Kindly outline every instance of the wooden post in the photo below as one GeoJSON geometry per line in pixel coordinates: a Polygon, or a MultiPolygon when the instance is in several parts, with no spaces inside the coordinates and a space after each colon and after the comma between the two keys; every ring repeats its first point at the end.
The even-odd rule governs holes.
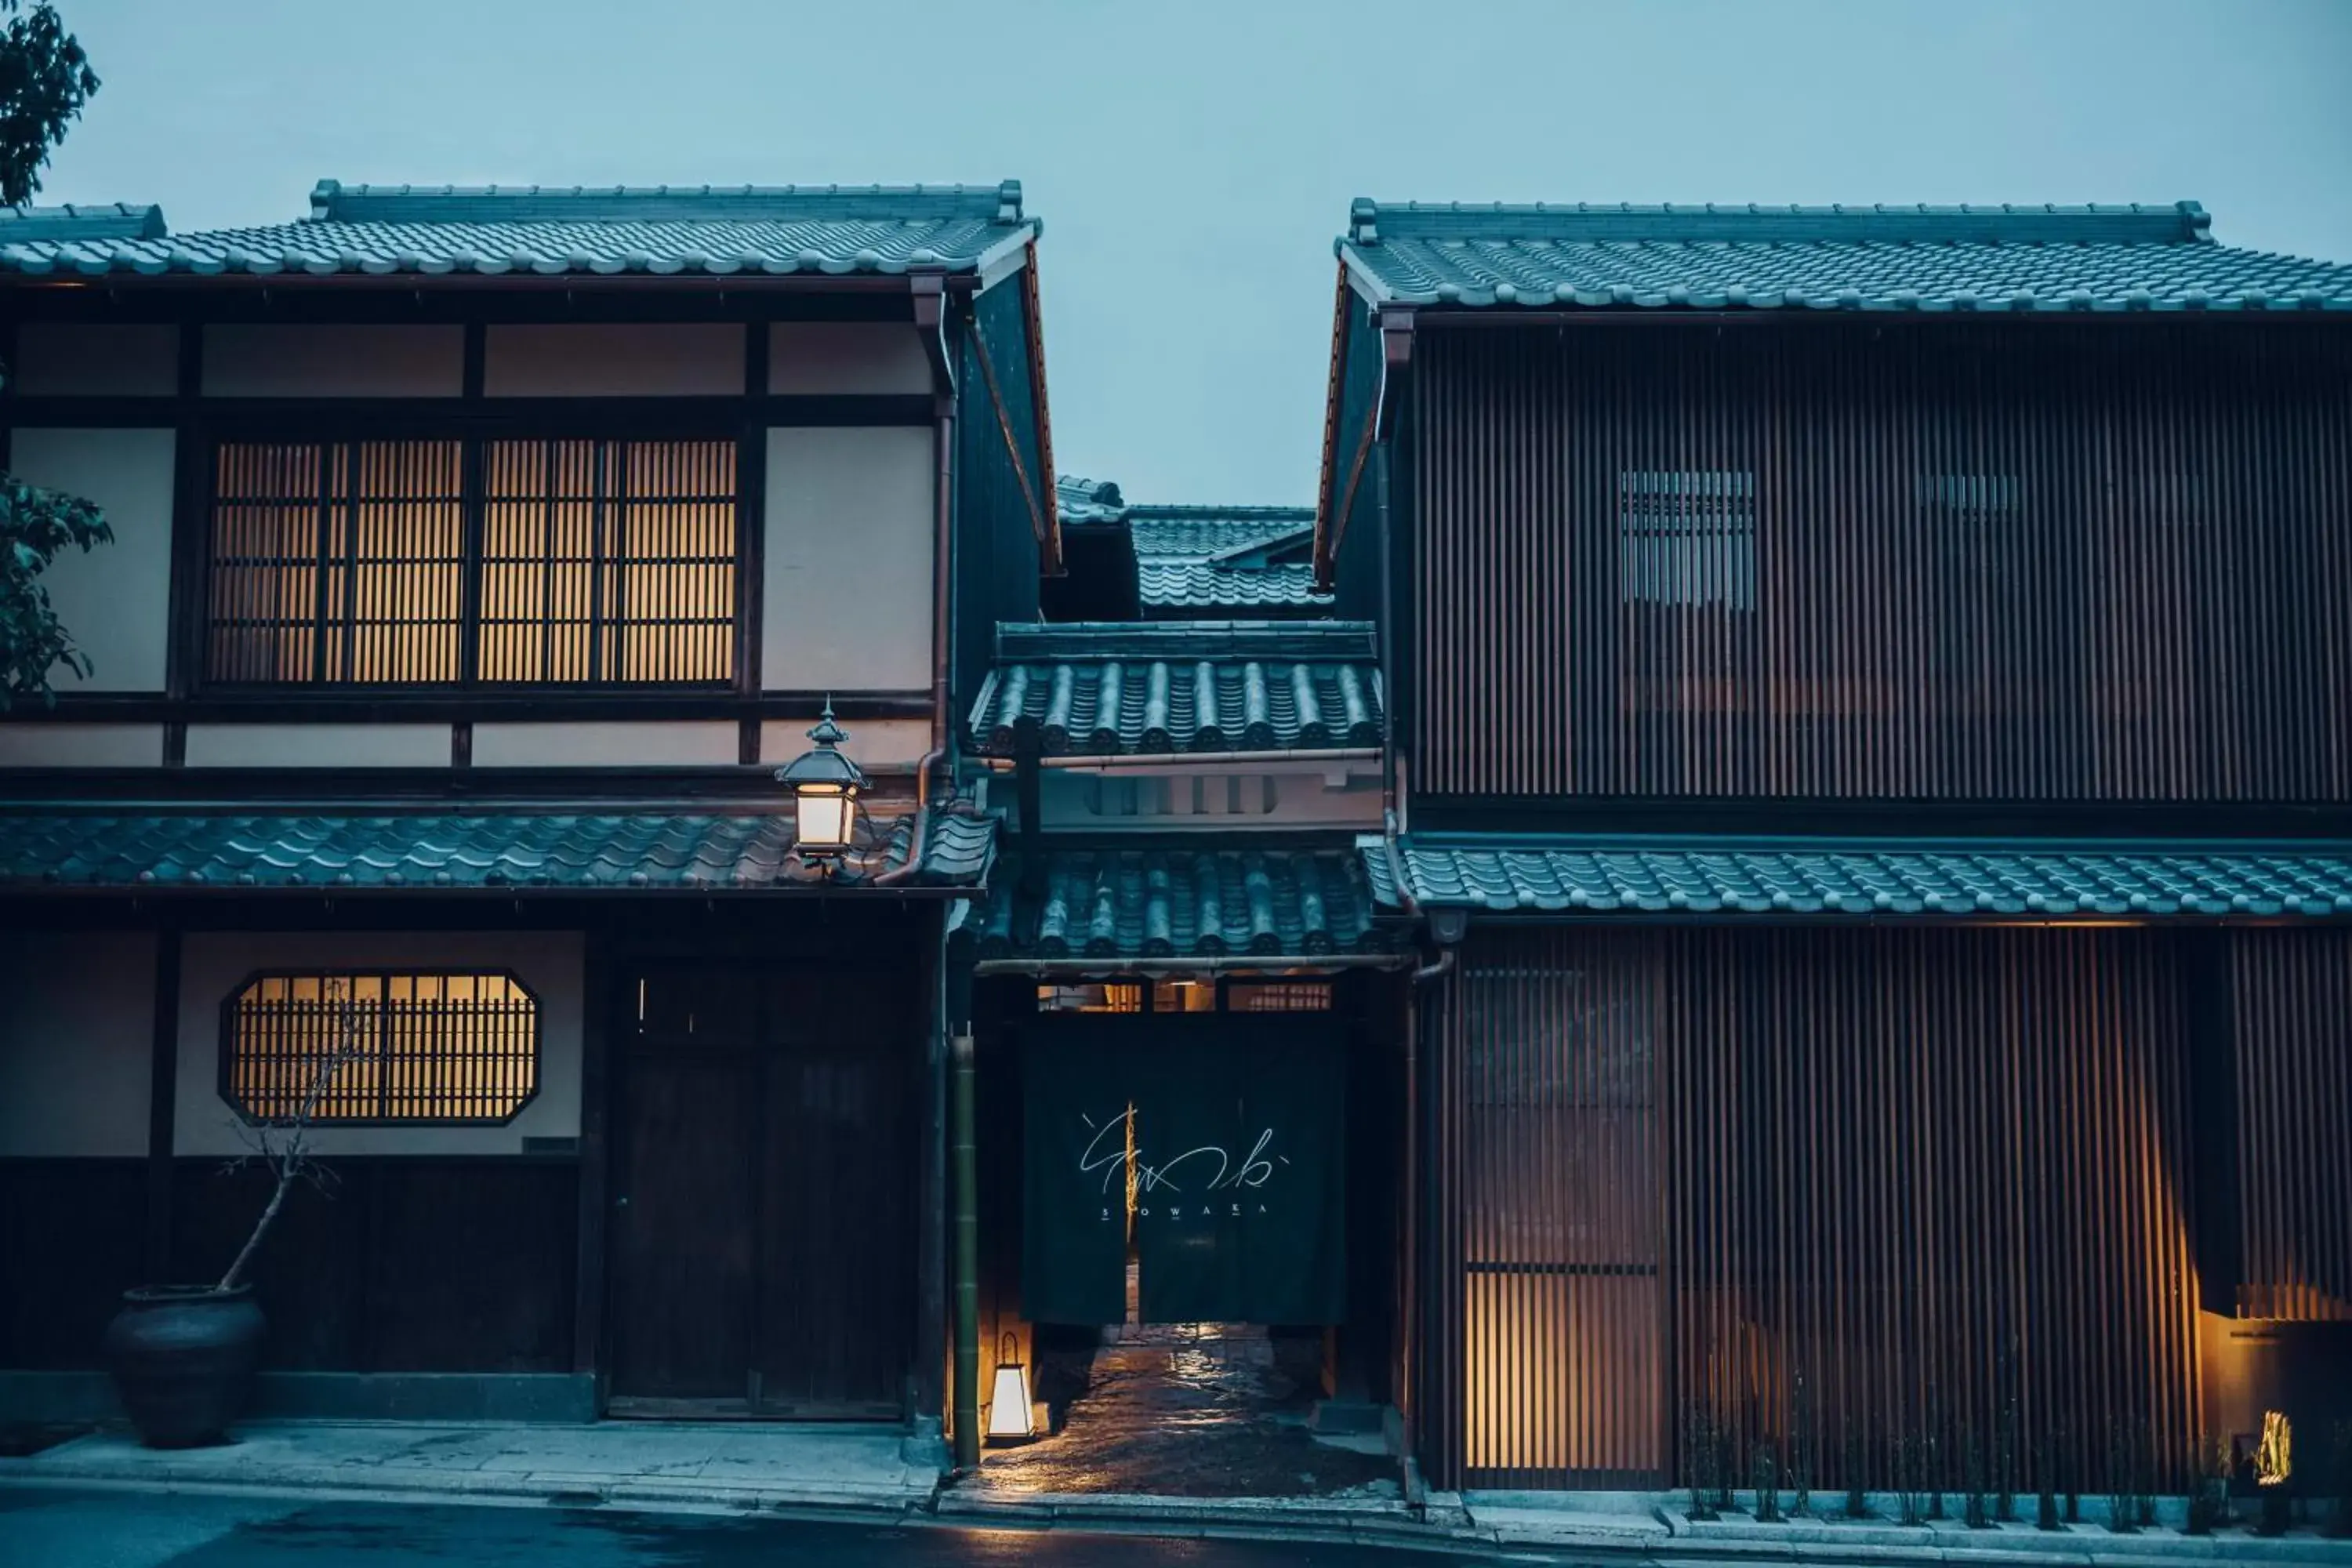
{"type": "Polygon", "coordinates": [[[583,966],[581,1084],[573,1364],[575,1372],[593,1374],[597,1380],[595,1405],[602,1412],[607,1372],[601,1352],[605,1292],[608,1084],[607,1068],[611,1016],[617,1001],[612,966],[613,944],[605,932],[592,929],[587,935],[583,966]]]}
{"type": "Polygon", "coordinates": [[[979,1316],[977,1175],[973,1040],[968,1025],[957,1032],[952,1042],[952,1100],[955,1221],[955,1303],[956,1323],[953,1426],[953,1455],[957,1470],[976,1468],[980,1458],[979,1400],[979,1316]]]}
{"type": "Polygon", "coordinates": [[[949,1016],[947,1004],[950,939],[942,928],[929,949],[929,1001],[919,1093],[919,1116],[917,1286],[918,1302],[912,1384],[912,1423],[918,1435],[936,1438],[946,1403],[943,1377],[948,1344],[946,1298],[946,1116],[949,1016]]]}
{"type": "Polygon", "coordinates": [[[168,922],[158,929],[155,940],[151,1046],[151,1073],[143,1268],[149,1281],[169,1282],[173,1276],[173,1218],[178,1030],[182,965],[182,931],[168,922]]]}

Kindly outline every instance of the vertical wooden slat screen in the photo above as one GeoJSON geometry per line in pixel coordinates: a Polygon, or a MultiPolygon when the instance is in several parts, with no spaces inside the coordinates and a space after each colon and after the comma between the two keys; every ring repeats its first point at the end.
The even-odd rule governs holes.
{"type": "Polygon", "coordinates": [[[465,568],[460,444],[453,441],[377,441],[296,445],[223,443],[215,452],[206,673],[224,683],[444,682],[457,679],[461,644],[459,605],[465,568]]]}
{"type": "Polygon", "coordinates": [[[2332,324],[1976,322],[1424,331],[1415,355],[1412,741],[1416,793],[1447,795],[2166,801],[2352,801],[2352,332],[2332,324]]]}
{"type": "Polygon", "coordinates": [[[312,1114],[317,1122],[501,1122],[513,1118],[537,1090],[540,1011],[535,997],[513,976],[496,973],[317,972],[257,975],[236,993],[225,1009],[223,1087],[231,1103],[257,1121],[281,1121],[297,1115],[327,1064],[350,1037],[351,1056],[329,1079],[312,1114]]]}
{"type": "Polygon", "coordinates": [[[1421,1407],[1429,1465],[1444,1484],[1585,1486],[1691,1478],[1694,1424],[1725,1434],[1730,1474],[1744,1482],[1762,1442],[1819,1488],[1893,1485],[1905,1462],[1948,1489],[2003,1451],[2019,1490],[2043,1467],[2084,1491],[2103,1486],[2118,1440],[2164,1485],[2183,1479],[2200,1420],[2187,1046],[2168,937],[2138,931],[1548,931],[1475,934],[1436,1011],[1427,1332],[1421,1407]]]}
{"type": "Polygon", "coordinates": [[[737,446],[730,441],[530,440],[484,442],[479,561],[468,554],[464,443],[453,440],[290,444],[224,443],[215,447],[206,677],[223,684],[446,684],[459,681],[470,637],[477,679],[490,683],[710,685],[732,679],[737,614],[737,446]]]}
{"type": "Polygon", "coordinates": [[[646,441],[494,440],[484,454],[485,517],[478,672],[488,682],[707,683],[730,679],[733,670],[737,515],[736,445],[721,441],[646,441]]]}
{"type": "Polygon", "coordinates": [[[2352,1321],[2352,931],[2331,930],[2240,932],[2232,941],[2240,1222],[2243,1253],[2235,1312],[2242,1318],[2310,1321],[2352,1321]]]}

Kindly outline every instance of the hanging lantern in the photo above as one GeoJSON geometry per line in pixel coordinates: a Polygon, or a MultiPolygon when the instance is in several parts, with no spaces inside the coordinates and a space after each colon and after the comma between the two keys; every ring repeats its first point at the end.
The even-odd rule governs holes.
{"type": "Polygon", "coordinates": [[[1019,1360],[1015,1337],[1009,1331],[1001,1336],[1000,1359],[995,1369],[990,1411],[985,1436],[990,1446],[1011,1446],[1030,1442],[1037,1436],[1026,1370],[1019,1360]]]}
{"type": "Polygon", "coordinates": [[[774,774],[779,782],[793,787],[796,803],[794,850],[803,860],[822,863],[839,859],[851,847],[855,837],[857,797],[868,782],[855,762],[837,748],[848,736],[836,725],[829,699],[818,723],[805,733],[814,745],[774,774]]]}

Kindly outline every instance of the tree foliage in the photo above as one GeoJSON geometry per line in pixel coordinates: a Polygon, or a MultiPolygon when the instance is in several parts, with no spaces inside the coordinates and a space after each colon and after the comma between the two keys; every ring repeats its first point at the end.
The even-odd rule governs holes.
{"type": "Polygon", "coordinates": [[[70,547],[87,551],[113,537],[99,509],[89,501],[26,483],[13,476],[0,476],[0,710],[29,699],[47,703],[54,700],[47,678],[60,665],[86,678],[91,671],[90,662],[56,616],[40,574],[61,551],[70,547]]]}
{"type": "Polygon", "coordinates": [[[44,0],[26,8],[21,0],[0,0],[0,14],[8,19],[0,35],[0,205],[16,205],[27,203],[39,188],[41,172],[88,100],[100,87],[80,42],[66,29],[55,7],[44,0]]]}
{"type": "MultiPolygon", "coordinates": [[[[113,536],[99,510],[90,502],[24,482],[10,474],[0,478],[0,710],[28,699],[53,701],[48,677],[59,665],[87,677],[90,663],[55,616],[40,574],[68,547],[87,551],[113,536]]],[[[47,0],[26,6],[22,0],[0,0],[0,205],[22,205],[37,192],[49,156],[100,85],[82,47],[47,0]]]]}

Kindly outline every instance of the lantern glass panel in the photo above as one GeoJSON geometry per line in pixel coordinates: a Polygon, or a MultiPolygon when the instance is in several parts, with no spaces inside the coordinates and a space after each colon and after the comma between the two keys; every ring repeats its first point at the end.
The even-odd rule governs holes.
{"type": "Polygon", "coordinates": [[[841,849],[846,847],[854,797],[840,792],[803,789],[798,795],[797,839],[801,847],[812,850],[841,849]]]}

